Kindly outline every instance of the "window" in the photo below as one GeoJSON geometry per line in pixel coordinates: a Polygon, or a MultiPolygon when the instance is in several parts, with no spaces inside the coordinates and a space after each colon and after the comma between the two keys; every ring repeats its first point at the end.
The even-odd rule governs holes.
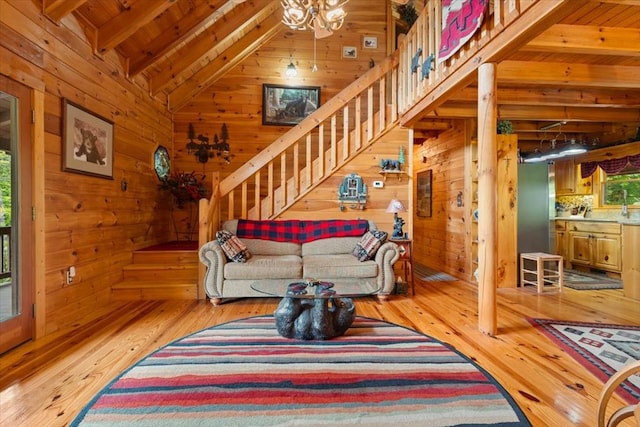
{"type": "Polygon", "coordinates": [[[602,186],[602,195],[603,205],[621,205],[625,204],[625,195],[627,205],[631,205],[640,206],[640,169],[632,167],[629,165],[624,170],[616,174],[609,174],[603,173],[602,186]]]}

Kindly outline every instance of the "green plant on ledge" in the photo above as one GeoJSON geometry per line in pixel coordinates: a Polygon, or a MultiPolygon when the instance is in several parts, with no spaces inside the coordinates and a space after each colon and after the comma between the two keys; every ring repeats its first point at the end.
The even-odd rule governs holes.
{"type": "Polygon", "coordinates": [[[412,3],[412,2],[404,5],[400,5],[396,6],[397,11],[400,16],[401,20],[407,25],[407,28],[411,28],[415,22],[418,18],[418,13],[412,3]]]}
{"type": "Polygon", "coordinates": [[[497,133],[500,134],[508,135],[513,133],[513,127],[511,121],[507,120],[499,120],[497,124],[497,133]]]}

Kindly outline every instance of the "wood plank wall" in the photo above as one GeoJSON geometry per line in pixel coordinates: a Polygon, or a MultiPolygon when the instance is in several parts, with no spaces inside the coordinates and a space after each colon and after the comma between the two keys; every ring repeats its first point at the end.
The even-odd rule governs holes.
{"type": "Polygon", "coordinates": [[[378,229],[388,232],[390,237],[393,231],[393,214],[385,212],[391,199],[400,199],[409,212],[398,215],[406,221],[403,230],[411,235],[411,219],[412,203],[411,190],[413,186],[410,169],[410,130],[398,127],[371,146],[345,166],[333,173],[323,184],[290,208],[280,217],[290,219],[354,219],[361,218],[375,221],[378,229]],[[356,173],[361,176],[368,189],[368,200],[364,210],[350,208],[349,203],[345,203],[346,209],[340,212],[337,196],[339,187],[345,176],[351,173],[356,173]],[[402,146],[405,153],[405,163],[404,167],[409,173],[400,175],[390,175],[385,179],[380,173],[380,168],[379,164],[381,159],[397,159],[402,146]],[[374,188],[373,181],[383,181],[383,188],[374,188]]]}
{"type": "MultiPolygon", "coordinates": [[[[313,33],[309,31],[293,31],[284,26],[280,33],[181,109],[174,114],[174,134],[175,148],[172,161],[175,168],[189,172],[194,171],[207,175],[207,183],[213,171],[219,172],[222,180],[291,128],[284,126],[262,126],[262,99],[263,83],[272,84],[302,86],[320,86],[321,104],[328,100],[367,71],[371,60],[377,63],[386,57],[386,32],[387,2],[372,2],[365,0],[351,0],[345,7],[347,17],[343,27],[327,38],[317,40],[316,58],[317,72],[311,72],[314,61],[314,44],[313,33]],[[188,127],[191,122],[196,134],[208,136],[212,142],[214,134],[220,135],[221,124],[226,123],[228,129],[231,158],[230,164],[218,157],[211,159],[204,165],[197,162],[195,156],[186,154],[188,127]],[[287,80],[284,74],[290,60],[297,66],[298,76],[287,80]],[[349,45],[357,48],[357,58],[342,58],[342,50],[349,45]],[[364,49],[364,36],[377,38],[377,47],[364,49]]],[[[391,158],[397,158],[397,152],[391,158]]]]}
{"type": "Polygon", "coordinates": [[[44,117],[36,117],[45,122],[45,178],[44,187],[35,190],[45,192],[45,253],[35,255],[45,258],[45,334],[50,333],[78,321],[109,300],[111,285],[121,279],[122,267],[130,262],[133,250],[166,240],[171,236],[165,196],[157,187],[158,182],[153,167],[153,152],[159,144],[172,148],[172,118],[160,100],[151,99],[143,82],[125,80],[121,62],[113,53],[101,58],[93,56],[90,45],[73,17],[65,18],[59,26],[42,16],[34,1],[2,0],[0,18],[0,63],[6,64],[1,71],[9,77],[33,87],[45,87],[44,117]],[[104,179],[61,171],[62,101],[64,97],[114,122],[114,159],[113,180],[104,179]],[[72,285],[66,285],[66,270],[72,265],[76,267],[77,275],[72,285]],[[121,191],[121,180],[127,181],[127,191],[121,191]]]}
{"type": "Polygon", "coordinates": [[[470,282],[472,273],[469,269],[470,247],[468,243],[471,239],[466,222],[469,218],[467,205],[470,201],[470,195],[465,195],[465,175],[470,168],[465,163],[465,141],[471,137],[470,132],[474,127],[469,125],[463,120],[452,121],[452,129],[441,133],[437,138],[428,139],[422,145],[414,147],[414,182],[417,182],[417,173],[426,170],[432,170],[432,217],[420,217],[413,211],[414,257],[415,262],[470,282]],[[463,206],[457,206],[457,197],[459,193],[463,193],[463,206]]]}

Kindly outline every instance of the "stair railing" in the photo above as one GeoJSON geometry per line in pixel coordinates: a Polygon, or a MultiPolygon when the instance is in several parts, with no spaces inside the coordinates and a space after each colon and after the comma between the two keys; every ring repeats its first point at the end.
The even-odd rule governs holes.
{"type": "Polygon", "coordinates": [[[211,200],[201,199],[199,209],[199,241],[200,245],[212,239],[222,220],[234,218],[258,219],[273,218],[290,206],[330,176],[333,172],[361,152],[377,138],[385,133],[398,121],[397,96],[397,55],[391,55],[340,92],[238,169],[221,181],[215,176],[211,200]]]}

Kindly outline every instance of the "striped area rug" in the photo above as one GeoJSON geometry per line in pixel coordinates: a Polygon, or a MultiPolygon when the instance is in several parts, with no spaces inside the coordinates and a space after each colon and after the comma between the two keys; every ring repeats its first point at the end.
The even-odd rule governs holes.
{"type": "Polygon", "coordinates": [[[344,336],[326,341],[299,341],[282,338],[277,334],[272,315],[244,319],[213,327],[181,339],[161,349],[139,362],[103,389],[74,420],[71,426],[276,426],[291,425],[446,426],[464,425],[527,426],[531,425],[509,395],[491,376],[462,354],[439,341],[409,329],[379,320],[358,317],[344,336]]]}

